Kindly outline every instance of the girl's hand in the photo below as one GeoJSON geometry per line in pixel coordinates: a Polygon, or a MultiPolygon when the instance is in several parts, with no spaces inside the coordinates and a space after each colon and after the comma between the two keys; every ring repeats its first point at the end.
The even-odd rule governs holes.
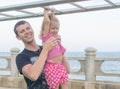
{"type": "Polygon", "coordinates": [[[50,18],[53,18],[55,15],[55,8],[50,8],[50,18]]]}
{"type": "Polygon", "coordinates": [[[50,10],[50,8],[46,6],[46,7],[43,8],[46,10],[50,10]]]}

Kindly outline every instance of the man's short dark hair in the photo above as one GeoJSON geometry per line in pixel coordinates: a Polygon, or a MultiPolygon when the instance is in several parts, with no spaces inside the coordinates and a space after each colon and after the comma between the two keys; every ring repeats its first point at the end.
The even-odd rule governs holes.
{"type": "Polygon", "coordinates": [[[16,35],[17,37],[18,35],[18,33],[16,29],[17,27],[26,23],[28,23],[30,26],[29,22],[22,20],[18,22],[17,22],[14,27],[14,32],[16,35]]]}

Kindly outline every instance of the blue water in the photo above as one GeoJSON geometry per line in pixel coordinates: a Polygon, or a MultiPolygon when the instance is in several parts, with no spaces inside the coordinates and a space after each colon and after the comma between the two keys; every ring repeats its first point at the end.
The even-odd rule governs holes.
{"type": "MultiPolygon", "coordinates": [[[[103,58],[120,58],[120,52],[97,52],[96,55],[96,57],[103,58]]],[[[67,52],[64,54],[68,57],[85,57],[85,52],[67,52]]],[[[8,52],[0,52],[0,56],[10,56],[10,53],[8,52]]]]}
{"type": "MultiPolygon", "coordinates": [[[[113,73],[120,74],[120,61],[107,61],[109,62],[104,62],[101,67],[101,70],[104,72],[109,73],[113,73]]],[[[120,52],[97,52],[96,57],[99,58],[120,58],[120,52]]],[[[120,77],[108,77],[102,76],[98,76],[97,75],[96,80],[100,81],[100,80],[116,82],[120,82],[120,77]]],[[[67,52],[66,51],[65,56],[70,57],[85,57],[85,52],[67,52]]],[[[69,61],[70,65],[71,71],[76,71],[80,69],[80,64],[78,62],[74,60],[75,61],[71,60],[73,61],[69,61]]],[[[85,76],[83,75],[79,75],[69,74],[69,78],[72,79],[78,79],[85,80],[85,76]]],[[[10,56],[10,53],[8,52],[0,52],[0,56],[10,56]]],[[[0,70],[0,74],[4,74],[5,73],[6,75],[6,72],[2,71],[2,73],[0,70]]],[[[1,63],[2,64],[4,64],[0,61],[0,67],[2,67],[1,63]]],[[[11,73],[9,72],[8,72],[9,74],[11,73]]]]}
{"type": "MultiPolygon", "coordinates": [[[[96,55],[97,59],[98,57],[101,58],[120,58],[120,52],[97,52],[96,55]]],[[[85,57],[85,52],[66,52],[65,55],[69,57],[85,57]]]]}
{"type": "Polygon", "coordinates": [[[8,52],[0,52],[0,56],[10,56],[10,53],[8,52]]]}

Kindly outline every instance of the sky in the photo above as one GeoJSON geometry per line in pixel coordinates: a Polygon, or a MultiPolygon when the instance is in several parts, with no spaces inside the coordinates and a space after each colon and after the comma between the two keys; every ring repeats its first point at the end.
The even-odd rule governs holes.
{"type": "MultiPolygon", "coordinates": [[[[95,48],[98,52],[105,52],[103,51],[112,52],[120,52],[120,9],[112,9],[108,10],[105,10],[89,12],[80,13],[61,15],[57,16],[60,21],[60,30],[59,34],[61,35],[62,41],[63,46],[67,49],[68,52],[73,51],[75,52],[84,51],[86,48],[91,47],[95,48]]],[[[20,21],[21,19],[18,20],[4,21],[0,22],[0,52],[11,52],[9,51],[13,48],[19,48],[21,51],[24,47],[24,46],[22,42],[17,40],[13,31],[14,26],[16,22],[20,21]]],[[[38,35],[40,31],[43,18],[44,17],[40,17],[38,18],[22,19],[28,21],[32,25],[33,29],[34,29],[36,42],[41,45],[41,41],[38,37],[38,35]]]]}

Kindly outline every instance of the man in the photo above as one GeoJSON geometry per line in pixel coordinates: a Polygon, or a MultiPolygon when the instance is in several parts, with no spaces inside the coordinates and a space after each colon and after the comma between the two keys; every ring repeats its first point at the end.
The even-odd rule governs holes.
{"type": "Polygon", "coordinates": [[[25,47],[23,51],[17,55],[16,60],[17,67],[20,73],[23,75],[27,85],[28,89],[48,89],[48,86],[45,79],[43,71],[44,65],[49,51],[56,45],[57,42],[54,37],[53,39],[51,36],[51,38],[47,40],[48,41],[44,43],[43,47],[38,45],[35,40],[34,37],[34,32],[30,24],[26,21],[20,21],[16,23],[14,27],[14,31],[16,35],[16,37],[17,39],[22,41],[25,47]]]}

